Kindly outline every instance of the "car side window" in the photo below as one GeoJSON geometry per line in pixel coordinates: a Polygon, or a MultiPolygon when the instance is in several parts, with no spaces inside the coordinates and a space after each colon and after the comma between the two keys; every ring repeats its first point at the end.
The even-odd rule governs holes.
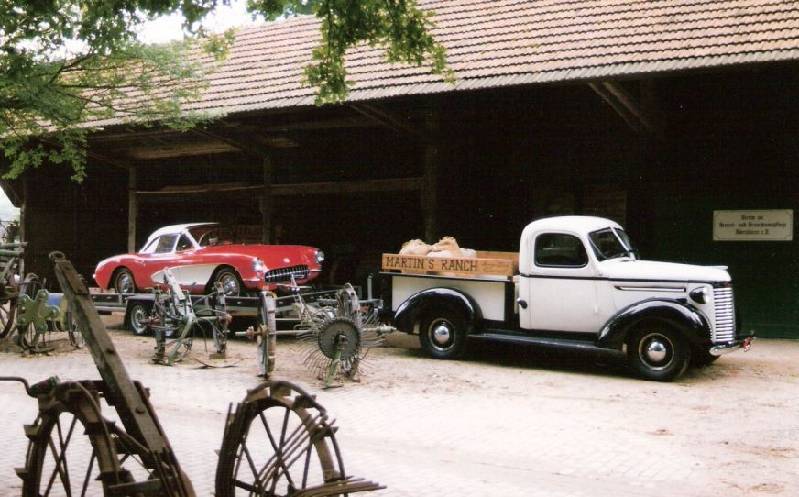
{"type": "Polygon", "coordinates": [[[187,250],[193,248],[193,244],[192,243],[187,236],[183,235],[181,235],[178,241],[177,247],[176,250],[179,251],[187,250]]]}
{"type": "Polygon", "coordinates": [[[535,264],[539,266],[570,267],[582,267],[586,265],[588,261],[587,254],[584,245],[578,237],[572,235],[556,233],[546,233],[538,236],[535,242],[535,264]]]}
{"type": "Polygon", "coordinates": [[[158,254],[169,253],[173,251],[175,244],[178,235],[164,235],[158,238],[158,244],[154,252],[158,254]]]}

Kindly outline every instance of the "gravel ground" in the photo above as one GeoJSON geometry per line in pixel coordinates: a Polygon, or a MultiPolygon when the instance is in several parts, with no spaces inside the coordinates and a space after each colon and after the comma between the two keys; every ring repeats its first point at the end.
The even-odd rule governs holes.
{"type": "MultiPolygon", "coordinates": [[[[631,378],[617,358],[571,353],[555,353],[491,344],[460,361],[436,361],[423,357],[412,337],[398,336],[390,340],[391,347],[371,351],[360,382],[325,391],[302,363],[302,344],[289,339],[279,340],[276,378],[294,381],[318,395],[318,399],[336,419],[348,472],[388,485],[379,495],[392,496],[533,496],[716,496],[799,495],[799,341],[758,340],[750,352],[728,355],[709,368],[692,370],[677,383],[652,383],[631,378]]],[[[231,343],[227,369],[201,369],[192,360],[173,368],[147,364],[153,344],[149,338],[134,337],[119,329],[111,332],[131,374],[151,389],[151,400],[179,458],[200,496],[212,496],[215,460],[228,403],[242,399],[246,389],[257,385],[254,345],[239,340],[231,343]]],[[[14,384],[0,384],[0,416],[3,420],[0,459],[0,497],[19,495],[19,484],[12,468],[23,466],[26,442],[21,426],[36,419],[36,404],[14,384]]],[[[36,382],[56,373],[63,379],[90,379],[99,377],[86,350],[35,357],[0,352],[0,375],[22,375],[36,382]]],[[[202,353],[202,345],[195,345],[195,353],[202,353]]]]}

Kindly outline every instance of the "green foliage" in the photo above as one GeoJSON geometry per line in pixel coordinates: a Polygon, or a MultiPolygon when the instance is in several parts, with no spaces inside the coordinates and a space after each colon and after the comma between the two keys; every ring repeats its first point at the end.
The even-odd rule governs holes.
{"type": "MultiPolygon", "coordinates": [[[[28,168],[50,162],[72,167],[74,180],[80,181],[85,175],[87,141],[91,129],[84,123],[113,119],[144,125],[159,124],[185,130],[208,117],[185,112],[182,105],[201,95],[206,72],[214,69],[214,63],[199,64],[195,55],[201,49],[218,62],[225,58],[234,40],[234,31],[214,35],[204,32],[201,20],[224,0],[0,0],[0,146],[9,164],[4,177],[15,178],[28,168]],[[178,12],[184,16],[185,41],[155,46],[146,46],[136,40],[135,30],[143,21],[178,12]]],[[[430,37],[431,17],[419,9],[415,0],[247,0],[248,11],[269,20],[301,14],[314,14],[322,19],[321,43],[313,52],[314,62],[306,68],[306,82],[318,87],[318,104],[345,100],[348,87],[344,62],[347,50],[364,42],[384,48],[388,61],[421,64],[429,62],[433,71],[453,78],[447,68],[444,49],[430,37]]]]}

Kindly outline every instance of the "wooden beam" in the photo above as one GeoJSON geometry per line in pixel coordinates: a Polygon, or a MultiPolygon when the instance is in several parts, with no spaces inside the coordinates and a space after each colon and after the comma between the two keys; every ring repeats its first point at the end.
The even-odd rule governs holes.
{"type": "Polygon", "coordinates": [[[640,134],[651,135],[662,138],[663,134],[662,126],[659,125],[656,119],[644,110],[638,101],[616,82],[600,82],[598,83],[589,83],[589,87],[607,103],[608,103],[633,131],[640,134]]]}
{"type": "Polygon", "coordinates": [[[187,143],[183,143],[166,146],[156,147],[149,146],[141,148],[133,148],[126,150],[126,154],[131,157],[138,160],[154,160],[181,157],[227,153],[238,150],[238,148],[220,140],[210,140],[206,139],[201,142],[187,143]]]}
{"type": "Polygon", "coordinates": [[[137,195],[136,191],[137,187],[137,169],[136,166],[129,168],[128,187],[128,224],[127,247],[128,253],[136,253],[136,242],[137,220],[138,210],[137,195]]]}
{"type": "Polygon", "coordinates": [[[260,147],[253,146],[252,142],[238,139],[223,135],[201,128],[194,128],[193,132],[201,136],[223,142],[229,146],[240,151],[245,154],[255,158],[264,159],[268,158],[268,152],[260,147]]]}
{"type": "Polygon", "coordinates": [[[271,158],[267,156],[263,161],[263,187],[259,201],[259,205],[262,218],[262,234],[261,238],[262,243],[267,244],[272,243],[272,219],[273,215],[272,196],[273,162],[271,158]]]}
{"type": "Polygon", "coordinates": [[[371,104],[360,103],[358,104],[351,104],[352,109],[381,125],[399,132],[409,135],[417,139],[425,138],[411,125],[396,117],[386,110],[371,104]]]}
{"type": "MultiPolygon", "coordinates": [[[[401,192],[417,192],[422,190],[424,179],[420,177],[411,177],[409,178],[401,178],[347,182],[324,182],[271,184],[271,190],[272,196],[282,196],[328,194],[351,194],[401,192]]],[[[137,191],[136,194],[139,199],[156,197],[171,197],[193,195],[226,194],[233,193],[257,193],[264,190],[263,184],[255,184],[229,183],[222,184],[190,185],[153,191],[137,191]]]]}

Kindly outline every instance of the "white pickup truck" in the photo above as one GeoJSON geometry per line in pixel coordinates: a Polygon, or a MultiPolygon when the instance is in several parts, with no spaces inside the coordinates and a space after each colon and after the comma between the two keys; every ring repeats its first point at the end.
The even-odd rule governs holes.
{"type": "Polygon", "coordinates": [[[385,309],[392,314],[395,327],[401,331],[419,335],[422,347],[432,358],[455,358],[463,354],[468,343],[485,340],[577,349],[612,349],[624,352],[632,369],[644,379],[667,381],[680,376],[691,363],[705,366],[724,353],[751,346],[752,333],[742,333],[737,321],[731,279],[725,268],[640,260],[623,228],[611,220],[585,216],[560,216],[533,221],[522,231],[519,254],[493,253],[473,259],[435,259],[421,256],[383,255],[385,309]]]}

